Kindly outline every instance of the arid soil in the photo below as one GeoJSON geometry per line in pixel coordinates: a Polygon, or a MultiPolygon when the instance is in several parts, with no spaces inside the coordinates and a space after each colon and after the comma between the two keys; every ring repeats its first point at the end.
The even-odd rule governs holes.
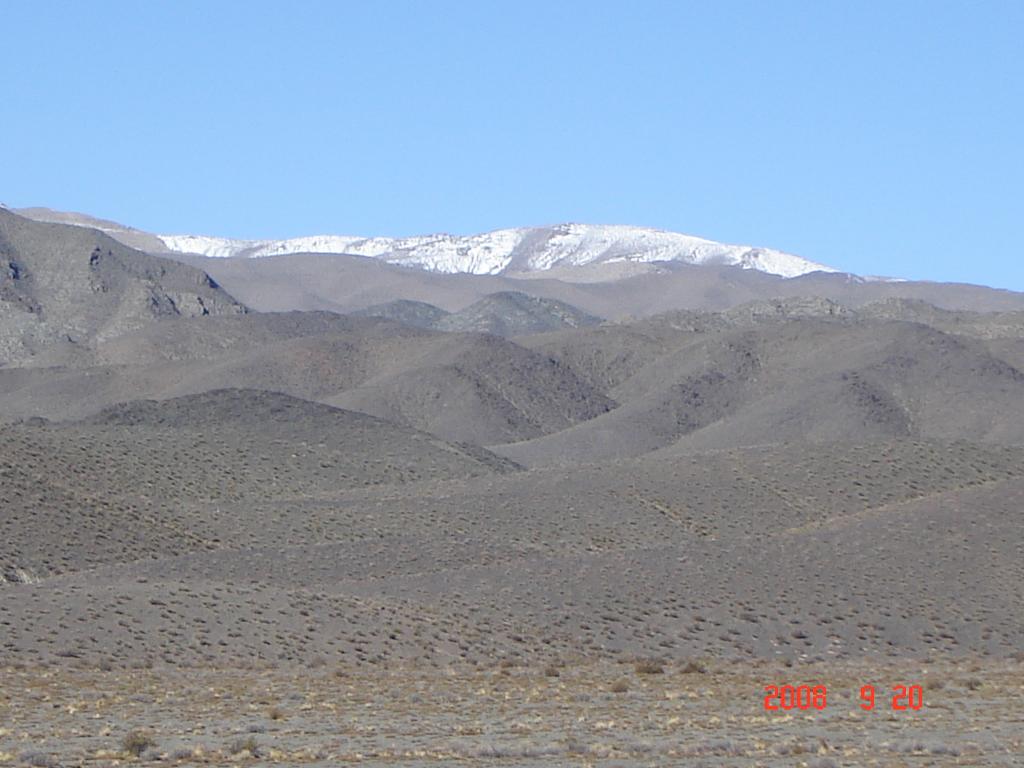
{"type": "Polygon", "coordinates": [[[677,765],[712,766],[1015,766],[1024,758],[1021,698],[1024,691],[1024,663],[938,659],[796,664],[702,661],[668,664],[567,661],[545,665],[458,666],[440,670],[407,666],[371,669],[324,666],[304,668],[96,670],[73,665],[3,669],[0,688],[0,765],[113,765],[136,762],[171,764],[397,765],[616,766],[677,765]],[[765,684],[827,686],[825,709],[765,711],[765,684]],[[898,684],[921,685],[923,706],[917,710],[893,710],[891,689],[898,684]],[[873,710],[863,710],[860,689],[870,683],[877,692],[873,710]]]}
{"type": "Polygon", "coordinates": [[[366,264],[340,260],[295,295],[313,273],[273,259],[222,265],[224,279],[135,250],[89,230],[0,215],[0,765],[238,764],[395,765],[1024,766],[1024,312],[1024,295],[966,286],[854,283],[837,295],[814,275],[784,283],[716,268],[602,283],[480,278],[388,270],[374,282],[366,264]],[[765,711],[765,685],[827,687],[823,708],[765,711]],[[369,309],[383,317],[344,316],[327,311],[262,314],[271,293],[290,310],[320,306],[324,290],[335,296],[325,309],[369,309]],[[892,710],[892,687],[919,686],[920,708],[892,710]],[[643,290],[687,279],[704,298],[643,290]],[[876,708],[863,711],[858,694],[867,683],[876,687],[876,708]]]}

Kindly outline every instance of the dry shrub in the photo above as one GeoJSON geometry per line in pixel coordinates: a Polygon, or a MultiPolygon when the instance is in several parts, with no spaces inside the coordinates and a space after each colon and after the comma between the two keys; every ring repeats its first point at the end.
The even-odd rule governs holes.
{"type": "Polygon", "coordinates": [[[121,748],[124,753],[131,755],[135,757],[140,757],[145,750],[156,746],[156,742],[150,734],[144,731],[138,730],[133,730],[124,736],[121,742],[121,748]]]}
{"type": "Polygon", "coordinates": [[[253,736],[236,738],[229,746],[228,749],[229,754],[233,756],[247,751],[251,756],[256,757],[260,754],[257,740],[253,736]]]}
{"type": "Polygon", "coordinates": [[[637,674],[651,675],[664,673],[664,667],[662,663],[655,660],[641,660],[635,666],[635,670],[637,674]]]}

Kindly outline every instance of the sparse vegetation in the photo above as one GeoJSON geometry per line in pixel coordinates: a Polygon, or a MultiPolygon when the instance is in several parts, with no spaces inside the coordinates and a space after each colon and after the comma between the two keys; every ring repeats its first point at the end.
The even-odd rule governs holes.
{"type": "Polygon", "coordinates": [[[260,752],[258,742],[254,736],[238,737],[228,745],[228,753],[232,756],[246,753],[252,757],[258,757],[260,752]]]}
{"type": "Polygon", "coordinates": [[[20,755],[19,762],[23,765],[33,768],[59,768],[60,764],[56,758],[49,754],[41,752],[27,752],[20,755]]]}
{"type": "Polygon", "coordinates": [[[135,757],[139,757],[148,749],[155,747],[157,744],[154,738],[149,732],[140,730],[132,730],[123,737],[121,743],[121,749],[124,753],[135,757]]]}
{"type": "MultiPolygon", "coordinates": [[[[651,675],[641,683],[623,675],[622,661],[573,661],[571,675],[563,674],[557,685],[539,686],[528,656],[520,672],[509,677],[470,664],[449,667],[409,666],[400,672],[364,668],[345,681],[292,665],[260,670],[193,668],[186,671],[166,668],[141,675],[124,668],[100,676],[92,669],[29,669],[0,680],[0,719],[19,728],[17,738],[41,744],[46,736],[78,727],[82,715],[67,703],[79,701],[124,701],[112,714],[129,705],[137,718],[160,718],[162,739],[171,747],[163,758],[172,764],[257,760],[275,765],[313,761],[343,765],[373,751],[381,764],[401,763],[413,748],[423,755],[487,766],[498,758],[560,763],[577,756],[598,762],[614,754],[615,764],[666,764],[731,757],[762,764],[826,765],[860,754],[940,758],[964,755],[971,765],[987,765],[992,743],[1011,742],[1018,730],[1009,703],[1024,680],[1020,666],[1006,660],[983,660],[975,677],[985,683],[973,696],[960,696],[954,708],[925,706],[904,729],[894,732],[885,701],[878,699],[879,716],[829,720],[828,742],[821,738],[821,716],[790,718],[769,713],[750,719],[750,703],[734,695],[736,690],[758,690],[765,680],[780,679],[785,667],[757,662],[730,662],[693,685],[674,674],[651,675]],[[252,726],[252,709],[238,704],[260,688],[269,694],[303,704],[302,715],[274,730],[273,742],[264,745],[246,730],[252,726]],[[196,743],[195,722],[204,716],[233,734],[220,749],[177,747],[183,741],[196,743]],[[409,741],[398,735],[381,741],[380,732],[398,733],[412,721],[419,731],[409,741]],[[683,711],[688,719],[686,740],[674,736],[683,711]],[[724,737],[720,722],[730,718],[738,725],[724,737]],[[337,702],[357,702],[339,719],[337,702]],[[992,741],[980,745],[975,736],[982,728],[992,741]],[[453,726],[452,711],[461,715],[453,726]]],[[[921,670],[917,661],[804,662],[799,679],[829,680],[830,714],[857,702],[841,695],[865,679],[912,680],[921,670]]],[[[58,765],[107,764],[128,756],[126,750],[110,751],[108,738],[95,733],[57,743],[55,753],[22,751],[20,761],[10,756],[11,736],[0,731],[0,760],[45,768],[58,765]]],[[[960,668],[957,662],[935,657],[928,673],[949,680],[960,668]]],[[[158,757],[146,746],[140,757],[158,757]]]]}
{"type": "Polygon", "coordinates": [[[662,662],[655,660],[640,660],[635,665],[635,670],[637,674],[644,675],[664,674],[664,665],[662,662]]]}

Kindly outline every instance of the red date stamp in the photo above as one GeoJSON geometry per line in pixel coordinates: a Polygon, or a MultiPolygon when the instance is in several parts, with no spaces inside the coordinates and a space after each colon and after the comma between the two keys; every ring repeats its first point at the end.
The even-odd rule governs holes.
{"type": "MultiPolygon", "coordinates": [[[[764,707],[766,711],[823,710],[828,706],[828,691],[826,685],[800,685],[796,686],[788,685],[765,685],[764,707]]],[[[919,710],[923,707],[923,690],[921,685],[900,685],[893,686],[890,707],[894,711],[919,710]]],[[[859,692],[860,708],[866,711],[874,710],[876,703],[876,688],[869,684],[861,687],[859,692]]]]}

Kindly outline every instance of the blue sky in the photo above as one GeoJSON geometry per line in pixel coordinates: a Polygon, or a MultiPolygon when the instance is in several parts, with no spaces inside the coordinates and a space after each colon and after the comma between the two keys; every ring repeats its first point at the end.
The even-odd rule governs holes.
{"type": "Polygon", "coordinates": [[[1021,223],[1024,219],[1024,2],[882,2],[541,2],[65,2],[7,0],[3,5],[0,202],[85,211],[156,232],[276,238],[318,233],[400,235],[442,231],[468,233],[503,227],[571,221],[648,225],[733,242],[780,248],[857,273],[975,282],[1024,290],[1021,223]]]}

